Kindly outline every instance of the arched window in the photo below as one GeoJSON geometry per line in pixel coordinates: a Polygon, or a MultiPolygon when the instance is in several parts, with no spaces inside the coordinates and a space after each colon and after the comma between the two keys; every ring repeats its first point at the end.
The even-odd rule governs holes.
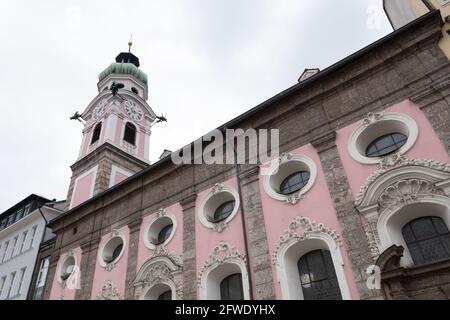
{"type": "Polygon", "coordinates": [[[133,145],[135,145],[136,137],[136,127],[132,124],[128,122],[125,127],[124,137],[123,139],[127,142],[133,145]]]}
{"type": "Polygon", "coordinates": [[[91,144],[95,143],[96,142],[100,139],[100,135],[102,126],[102,123],[98,123],[95,128],[93,132],[92,138],[91,140],[91,144]]]}
{"type": "Polygon", "coordinates": [[[158,296],[157,300],[172,300],[172,294],[171,290],[169,290],[164,292],[158,296]]]}
{"type": "Polygon", "coordinates": [[[220,283],[220,296],[221,300],[244,300],[244,297],[242,281],[242,276],[240,273],[236,273],[228,276],[220,283]]]}
{"type": "Polygon", "coordinates": [[[298,262],[298,268],[303,294],[305,300],[342,300],[341,292],[339,286],[332,259],[330,252],[327,250],[316,250],[308,253],[300,258],[298,262]]]}
{"type": "Polygon", "coordinates": [[[398,150],[407,143],[408,137],[401,133],[390,133],[377,138],[367,146],[366,152],[366,156],[370,158],[386,156],[398,150]]]}
{"type": "Polygon", "coordinates": [[[412,221],[405,225],[402,230],[403,236],[413,260],[416,265],[426,264],[431,262],[450,258],[450,233],[448,228],[442,218],[436,217],[424,217],[412,221]]]}

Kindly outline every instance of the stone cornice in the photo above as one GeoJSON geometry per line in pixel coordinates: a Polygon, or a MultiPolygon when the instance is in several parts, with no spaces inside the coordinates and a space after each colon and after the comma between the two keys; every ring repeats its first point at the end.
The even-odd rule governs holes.
{"type": "Polygon", "coordinates": [[[320,153],[330,149],[336,146],[336,133],[335,131],[331,131],[322,135],[311,141],[311,143],[318,152],[320,153]]]}

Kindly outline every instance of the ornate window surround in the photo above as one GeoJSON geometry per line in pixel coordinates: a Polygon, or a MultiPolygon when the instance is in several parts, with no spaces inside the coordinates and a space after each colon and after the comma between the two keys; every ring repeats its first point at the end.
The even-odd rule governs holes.
{"type": "Polygon", "coordinates": [[[380,157],[370,158],[365,155],[365,149],[373,140],[385,134],[391,133],[394,131],[405,134],[408,138],[407,142],[398,150],[397,149],[396,154],[403,155],[413,147],[418,137],[418,126],[414,119],[403,113],[390,112],[388,113],[370,113],[362,120],[360,124],[352,133],[348,141],[348,151],[353,159],[363,164],[379,164],[384,157],[380,157]]]}
{"type": "Polygon", "coordinates": [[[233,188],[220,183],[214,186],[210,191],[204,198],[199,207],[198,212],[198,216],[201,223],[207,228],[211,229],[220,233],[225,229],[234,218],[239,210],[240,206],[240,201],[238,192],[233,188]],[[220,205],[220,200],[223,196],[227,197],[231,196],[235,201],[234,209],[231,214],[224,220],[216,223],[209,221],[208,217],[213,215],[215,213],[210,211],[214,211],[210,207],[214,207],[214,209],[220,205]]]}
{"type": "Polygon", "coordinates": [[[450,228],[450,164],[429,160],[407,159],[399,156],[396,161],[387,165],[382,165],[370,176],[362,187],[355,201],[356,208],[364,217],[365,229],[374,262],[386,249],[394,245],[404,247],[404,255],[399,264],[404,267],[413,265],[413,261],[402,236],[401,229],[406,223],[420,217],[431,216],[437,216],[442,218],[450,228]],[[404,214],[407,209],[408,215],[404,214]]]}
{"type": "Polygon", "coordinates": [[[182,259],[176,255],[165,252],[162,254],[151,258],[143,264],[138,272],[134,283],[136,299],[142,300],[146,300],[146,295],[160,285],[164,285],[170,287],[172,294],[172,300],[183,299],[182,276],[182,259]]]}
{"type": "Polygon", "coordinates": [[[59,284],[61,287],[65,288],[68,282],[72,281],[72,277],[77,275],[76,271],[72,272],[68,279],[64,280],[61,278],[62,272],[62,268],[66,260],[70,259],[68,258],[73,258],[74,260],[74,268],[78,267],[78,258],[73,249],[69,249],[64,255],[62,255],[59,263],[57,269],[57,277],[56,277],[59,284]]]}
{"type": "Polygon", "coordinates": [[[100,265],[102,267],[107,271],[110,271],[114,269],[118,261],[120,260],[124,253],[128,245],[127,240],[124,234],[120,231],[116,229],[114,229],[110,234],[108,238],[104,240],[103,241],[98,252],[98,256],[97,258],[100,265]],[[114,238],[121,238],[121,239],[123,243],[123,247],[118,257],[113,261],[109,263],[106,263],[103,258],[104,251],[106,247],[114,238]]]}
{"type": "Polygon", "coordinates": [[[177,224],[176,220],[175,215],[171,213],[165,209],[161,208],[157,212],[154,218],[149,221],[144,229],[143,237],[145,246],[149,249],[154,250],[160,250],[166,246],[173,238],[175,234],[177,228],[177,224]],[[173,228],[171,233],[167,240],[160,244],[156,245],[151,242],[149,237],[152,230],[152,226],[159,220],[165,218],[170,219],[173,225],[173,228]]]}
{"type": "Polygon", "coordinates": [[[342,297],[345,300],[352,300],[344,269],[344,265],[341,250],[342,242],[337,232],[321,223],[317,223],[309,218],[302,216],[296,216],[289,225],[284,234],[280,236],[280,239],[272,255],[273,261],[276,267],[282,294],[282,299],[289,300],[303,300],[303,294],[301,288],[300,278],[298,273],[297,264],[298,259],[307,253],[315,250],[322,249],[330,251],[332,258],[342,297]]]}
{"type": "Polygon", "coordinates": [[[245,301],[250,299],[249,281],[249,276],[247,272],[247,261],[246,256],[239,253],[239,251],[224,241],[220,241],[213,250],[213,252],[205,262],[200,272],[198,282],[200,300],[220,300],[220,282],[226,277],[234,273],[241,273],[242,277],[244,297],[245,301]]]}
{"type": "Polygon", "coordinates": [[[313,160],[304,155],[301,155],[289,153],[284,153],[279,157],[278,161],[273,161],[271,165],[267,170],[267,174],[264,176],[263,185],[265,192],[272,198],[276,200],[285,202],[293,205],[297,204],[299,200],[303,198],[306,193],[311,189],[315,182],[317,177],[317,167],[313,160]],[[280,170],[281,167],[285,167],[285,164],[297,162],[299,168],[303,167],[308,170],[310,174],[310,178],[307,184],[299,191],[291,195],[285,195],[277,192],[275,188],[279,186],[283,180],[287,177],[287,174],[283,172],[283,169],[280,170]]]}

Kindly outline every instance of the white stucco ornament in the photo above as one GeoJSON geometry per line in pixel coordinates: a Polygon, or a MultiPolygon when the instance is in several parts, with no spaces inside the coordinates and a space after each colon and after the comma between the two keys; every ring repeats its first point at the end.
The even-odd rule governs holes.
{"type": "Polygon", "coordinates": [[[117,289],[114,285],[112,281],[107,281],[103,286],[101,290],[97,296],[97,300],[121,300],[121,298],[120,294],[117,289]]]}
{"type": "Polygon", "coordinates": [[[142,110],[135,102],[128,100],[125,103],[125,110],[128,117],[135,121],[141,121],[143,117],[144,114],[142,110]]]}

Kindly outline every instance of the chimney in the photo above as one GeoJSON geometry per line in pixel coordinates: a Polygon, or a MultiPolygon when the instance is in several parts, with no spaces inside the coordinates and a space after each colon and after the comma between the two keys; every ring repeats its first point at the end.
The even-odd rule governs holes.
{"type": "Polygon", "coordinates": [[[317,74],[321,71],[319,70],[321,69],[315,68],[311,69],[305,69],[304,71],[298,80],[299,83],[304,81],[317,74]]]}

